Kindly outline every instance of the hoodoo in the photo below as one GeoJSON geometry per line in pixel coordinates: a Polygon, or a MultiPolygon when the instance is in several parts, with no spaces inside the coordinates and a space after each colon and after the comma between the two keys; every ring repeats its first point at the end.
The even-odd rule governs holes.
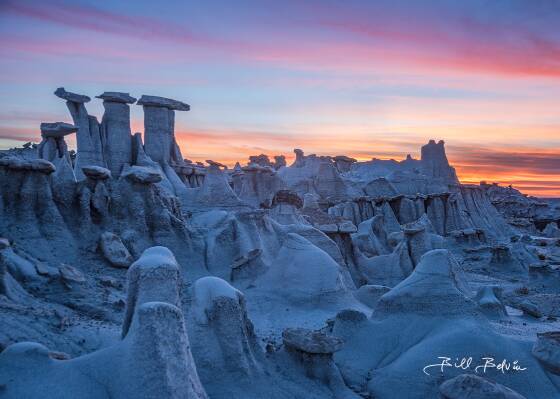
{"type": "Polygon", "coordinates": [[[289,166],[284,156],[258,152],[232,166],[215,160],[185,160],[175,136],[175,112],[191,110],[185,102],[143,94],[138,101],[129,93],[107,91],[97,96],[105,108],[101,123],[85,109],[91,98],[59,88],[54,94],[67,102],[72,122],[43,122],[37,134],[38,143],[0,152],[0,397],[219,399],[432,398],[492,397],[537,399],[558,397],[560,280],[559,207],[511,189],[484,183],[479,186],[461,184],[446,156],[444,142],[431,140],[421,148],[421,159],[357,161],[345,155],[327,156],[294,151],[295,161],[289,166]],[[496,366],[480,374],[471,369],[441,366],[441,357],[472,357],[473,366],[491,357],[498,364],[515,364],[517,369],[502,373],[496,366]],[[130,104],[142,105],[145,132],[131,132],[130,104]],[[71,134],[76,134],[76,152],[69,147],[71,134]]]}
{"type": "Polygon", "coordinates": [[[130,109],[129,105],[137,101],[127,93],[109,92],[105,92],[97,97],[103,100],[103,105],[105,109],[102,120],[101,125],[102,130],[106,139],[105,144],[105,156],[108,169],[118,178],[122,170],[125,165],[130,166],[132,159],[132,141],[130,123],[130,109]]]}

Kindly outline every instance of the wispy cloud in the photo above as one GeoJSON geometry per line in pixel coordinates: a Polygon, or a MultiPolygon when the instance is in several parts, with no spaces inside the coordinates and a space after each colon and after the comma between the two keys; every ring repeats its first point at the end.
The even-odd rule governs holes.
{"type": "Polygon", "coordinates": [[[40,134],[38,134],[39,129],[22,128],[18,127],[8,127],[0,126],[0,139],[17,140],[15,141],[26,142],[30,141],[35,142],[40,141],[40,134]]]}
{"type": "MultiPolygon", "coordinates": [[[[182,2],[169,2],[159,13],[152,2],[138,2],[126,9],[116,2],[1,0],[0,6],[0,147],[16,141],[39,140],[38,123],[55,119],[69,120],[62,103],[50,94],[60,84],[80,90],[118,90],[173,96],[193,104],[193,112],[177,118],[177,135],[186,157],[201,160],[212,158],[231,164],[259,152],[291,156],[295,146],[312,153],[335,155],[345,153],[359,159],[382,158],[403,158],[408,153],[418,156],[420,146],[430,138],[444,138],[448,144],[448,154],[463,180],[510,182],[531,191],[554,192],[559,185],[560,121],[556,106],[560,93],[560,39],[557,28],[560,10],[554,2],[525,2],[449,1],[396,2],[392,0],[332,2],[239,3],[229,9],[205,2],[185,6],[182,2]],[[36,114],[42,108],[64,116],[36,114]]],[[[134,131],[143,130],[141,112],[137,107],[132,110],[134,131]]],[[[87,105],[92,113],[103,112],[96,99],[87,105]]]]}
{"type": "Polygon", "coordinates": [[[16,15],[56,24],[79,30],[87,30],[103,34],[113,34],[137,39],[148,40],[172,41],[181,44],[214,45],[219,42],[206,37],[194,34],[183,27],[150,17],[139,15],[125,15],[88,5],[80,5],[76,3],[55,2],[43,3],[30,3],[22,1],[7,1],[2,6],[2,10],[16,15]]]}

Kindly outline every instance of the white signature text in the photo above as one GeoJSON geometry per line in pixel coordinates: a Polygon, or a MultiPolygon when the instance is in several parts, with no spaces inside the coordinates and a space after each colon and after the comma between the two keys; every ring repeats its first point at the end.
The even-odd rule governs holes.
{"type": "Polygon", "coordinates": [[[485,373],[489,370],[495,370],[504,374],[507,372],[518,372],[527,370],[527,368],[520,365],[518,360],[512,360],[504,359],[500,361],[492,357],[483,357],[479,359],[481,360],[474,363],[473,357],[456,358],[453,362],[451,357],[441,356],[436,358],[440,361],[426,366],[422,369],[425,375],[431,375],[430,371],[439,370],[442,374],[446,368],[453,368],[465,370],[474,370],[475,373],[485,373]]]}

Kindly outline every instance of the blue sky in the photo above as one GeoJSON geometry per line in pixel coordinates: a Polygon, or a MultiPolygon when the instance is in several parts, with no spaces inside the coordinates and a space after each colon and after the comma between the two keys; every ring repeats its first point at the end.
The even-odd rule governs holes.
{"type": "MultiPolygon", "coordinates": [[[[191,112],[177,114],[177,136],[185,156],[194,160],[214,159],[230,164],[256,153],[291,155],[293,147],[321,154],[346,154],[361,159],[418,156],[420,145],[431,139],[445,139],[449,157],[464,182],[487,180],[511,183],[529,193],[560,197],[560,27],[560,2],[556,1],[390,1],[178,2],[0,1],[0,149],[39,140],[39,122],[70,120],[63,102],[52,94],[57,87],[93,96],[107,90],[172,97],[191,104],[191,112]]],[[[133,105],[132,124],[134,131],[142,131],[142,108],[133,105]]],[[[102,102],[95,100],[88,104],[89,113],[102,117],[102,102]]]]}

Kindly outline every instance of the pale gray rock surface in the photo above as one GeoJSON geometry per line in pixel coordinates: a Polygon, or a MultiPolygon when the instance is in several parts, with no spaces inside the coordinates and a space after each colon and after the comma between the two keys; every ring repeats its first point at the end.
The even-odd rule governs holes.
{"type": "Polygon", "coordinates": [[[104,232],[100,238],[100,247],[102,252],[104,256],[109,262],[112,266],[120,268],[128,268],[131,264],[133,260],[131,255],[118,236],[110,232],[104,232]]]}
{"type": "Polygon", "coordinates": [[[74,125],[78,127],[77,135],[77,153],[75,165],[76,177],[81,181],[84,177],[81,170],[82,166],[87,165],[106,166],[103,156],[103,141],[99,125],[96,118],[88,115],[87,111],[84,104],[90,101],[89,97],[84,95],[68,92],[63,88],[59,88],[54,92],[57,97],[67,100],[67,106],[73,120],[74,125]]]}
{"type": "Polygon", "coordinates": [[[4,157],[0,159],[0,167],[10,170],[19,171],[31,171],[38,172],[44,174],[49,174],[53,173],[56,169],[54,165],[50,162],[42,159],[29,160],[29,161],[18,158],[12,157],[4,157]]]}
{"type": "Polygon", "coordinates": [[[429,143],[421,148],[421,166],[424,173],[428,176],[441,179],[448,184],[456,184],[458,181],[454,168],[450,166],[445,153],[444,147],[444,143],[441,139],[438,143],[431,139],[429,143]]]}
{"type": "Polygon", "coordinates": [[[550,371],[555,374],[560,375],[560,332],[557,331],[553,332],[541,333],[537,335],[537,340],[532,350],[533,355],[550,371]]]}
{"type": "Polygon", "coordinates": [[[40,128],[42,137],[46,137],[59,138],[77,132],[78,128],[74,125],[62,122],[55,122],[51,123],[41,123],[40,128]]]}
{"type": "Polygon", "coordinates": [[[193,336],[195,340],[193,345],[195,355],[200,354],[196,359],[207,368],[218,370],[225,369],[249,376],[262,373],[263,352],[258,343],[253,325],[247,314],[244,295],[225,281],[216,277],[205,277],[196,281],[193,287],[193,313],[197,331],[193,336]]]}
{"type": "Polygon", "coordinates": [[[93,180],[105,180],[111,177],[112,177],[111,171],[109,169],[98,166],[92,165],[90,166],[82,166],[82,171],[85,176],[93,180]]]}
{"type": "Polygon", "coordinates": [[[173,128],[174,118],[173,110],[164,107],[151,105],[144,105],[144,148],[147,155],[155,162],[170,162],[171,156],[173,146],[174,134],[173,128]]]}
{"type": "Polygon", "coordinates": [[[151,167],[134,165],[126,170],[122,175],[124,177],[136,183],[145,184],[156,183],[161,182],[163,178],[162,173],[158,169],[151,167]]]}
{"type": "Polygon", "coordinates": [[[299,328],[295,329],[286,329],[282,334],[284,345],[302,352],[305,352],[311,354],[331,354],[341,349],[343,344],[343,340],[329,336],[321,332],[299,328]]]}
{"type": "Polygon", "coordinates": [[[370,307],[374,308],[379,300],[385,293],[389,292],[391,288],[386,286],[380,285],[366,285],[368,284],[360,286],[356,293],[356,296],[361,302],[370,307]]]}
{"type": "Polygon", "coordinates": [[[454,378],[446,381],[439,388],[443,399],[461,399],[465,398],[478,399],[525,399],[525,397],[512,390],[507,387],[479,376],[472,374],[462,374],[454,378]]]}
{"type": "Polygon", "coordinates": [[[102,99],[102,100],[110,102],[117,102],[127,104],[131,104],[136,103],[137,99],[129,95],[129,93],[115,92],[105,92],[100,95],[96,96],[96,98],[102,99]]]}
{"type": "Polygon", "coordinates": [[[163,97],[154,96],[146,95],[142,95],[140,99],[137,102],[138,105],[159,107],[163,107],[167,108],[171,110],[186,111],[190,111],[190,106],[187,104],[180,101],[175,100],[163,97]]]}
{"type": "Polygon", "coordinates": [[[53,126],[56,137],[38,137],[40,143],[0,152],[0,242],[0,397],[37,397],[47,392],[60,397],[125,397],[277,399],[374,397],[383,399],[439,397],[441,384],[471,370],[423,368],[438,361],[437,356],[472,356],[475,363],[490,354],[495,360],[514,359],[527,370],[503,373],[493,368],[481,376],[534,399],[558,397],[556,331],[560,330],[560,247],[555,228],[560,220],[560,204],[527,196],[514,189],[493,184],[461,185],[447,159],[443,142],[429,142],[422,151],[422,159],[356,161],[344,156],[307,155],[295,149],[295,162],[288,166],[282,156],[257,155],[231,169],[217,162],[194,162],[184,158],[174,135],[174,110],[186,110],[186,104],[160,98],[144,97],[145,142],[140,132],[131,137],[128,106],[135,99],[126,93],[106,92],[100,96],[107,108],[101,124],[85,108],[88,97],[59,90],[73,118],[73,129],[53,126]],[[77,154],[58,135],[76,128],[77,154]],[[282,332],[304,331],[294,339],[285,344],[282,332]]]}
{"type": "Polygon", "coordinates": [[[74,103],[86,103],[92,100],[91,99],[91,98],[85,95],[82,95],[67,91],[62,87],[59,88],[58,87],[54,93],[57,97],[74,103]]]}
{"type": "Polygon", "coordinates": [[[478,289],[475,299],[480,307],[487,315],[491,316],[504,317],[507,313],[505,306],[501,300],[502,295],[502,291],[499,287],[495,286],[485,286],[478,289]]]}
{"type": "Polygon", "coordinates": [[[119,176],[124,166],[131,164],[132,158],[132,141],[130,123],[130,111],[129,102],[121,101],[113,101],[115,100],[104,98],[103,105],[105,110],[101,124],[101,128],[105,136],[105,150],[104,152],[105,160],[109,169],[115,177],[119,176]]]}

